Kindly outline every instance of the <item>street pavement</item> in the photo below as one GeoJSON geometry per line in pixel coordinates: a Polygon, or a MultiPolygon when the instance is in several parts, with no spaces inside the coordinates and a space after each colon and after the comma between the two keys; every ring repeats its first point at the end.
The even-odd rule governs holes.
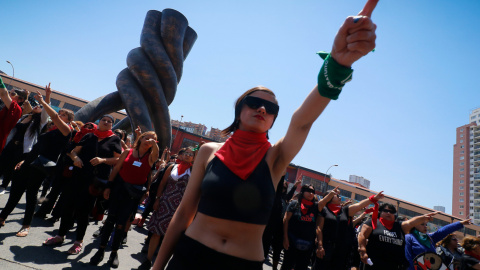
{"type": "MultiPolygon", "coordinates": [[[[84,240],[84,244],[83,251],[78,255],[68,255],[67,251],[73,244],[75,237],[75,227],[71,229],[62,245],[54,247],[42,246],[43,241],[49,237],[56,235],[58,231],[59,221],[54,224],[46,220],[41,220],[34,217],[28,237],[18,237],[15,235],[21,228],[25,206],[25,196],[23,196],[17,207],[6,220],[6,225],[0,229],[0,270],[12,270],[45,269],[51,270],[62,269],[110,269],[107,262],[111,250],[107,248],[104,260],[97,266],[93,266],[89,265],[89,261],[96,251],[99,245],[99,239],[92,236],[93,232],[97,230],[101,223],[90,222],[84,240]]],[[[145,254],[140,252],[147,232],[146,228],[139,228],[133,225],[128,234],[128,242],[118,251],[120,264],[119,269],[136,269],[145,258],[145,254]]],[[[9,193],[9,187],[5,194],[0,196],[0,209],[3,209],[8,199],[9,193]]],[[[270,265],[264,264],[263,270],[271,270],[270,265]]]]}

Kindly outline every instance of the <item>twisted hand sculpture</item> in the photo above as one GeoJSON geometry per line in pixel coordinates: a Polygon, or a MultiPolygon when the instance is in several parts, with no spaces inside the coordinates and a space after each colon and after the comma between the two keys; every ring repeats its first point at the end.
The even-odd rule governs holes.
{"type": "Polygon", "coordinates": [[[133,131],[139,125],[143,131],[154,130],[157,134],[160,149],[170,145],[171,139],[171,125],[168,107],[174,99],[178,84],[181,78],[183,69],[183,63],[191,49],[197,37],[196,32],[188,26],[188,20],[180,13],[172,9],[166,9],[161,12],[152,10],[147,13],[142,31],[140,42],[141,46],[131,50],[127,56],[127,67],[118,74],[116,82],[118,91],[96,99],[86,105],[75,114],[75,119],[84,122],[93,122],[103,115],[120,110],[126,109],[128,116],[113,127],[120,128],[133,131]]]}

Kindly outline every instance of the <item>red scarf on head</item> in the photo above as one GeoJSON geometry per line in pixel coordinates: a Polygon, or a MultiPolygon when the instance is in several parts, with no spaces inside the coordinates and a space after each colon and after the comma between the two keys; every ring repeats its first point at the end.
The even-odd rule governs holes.
{"type": "Polygon", "coordinates": [[[341,209],[341,205],[340,204],[336,204],[331,203],[327,204],[327,208],[334,213],[335,216],[337,216],[341,209]]]}
{"type": "Polygon", "coordinates": [[[73,139],[74,142],[77,143],[83,138],[83,136],[89,133],[90,133],[94,132],[97,128],[97,125],[93,123],[89,122],[90,123],[85,124],[75,135],[73,139]],[[93,128],[89,129],[84,126],[88,124],[94,125],[93,126],[93,128]]]}
{"type": "Polygon", "coordinates": [[[465,250],[464,254],[465,252],[465,254],[475,258],[478,260],[480,260],[480,256],[478,255],[477,255],[471,251],[465,250]]]}
{"type": "Polygon", "coordinates": [[[114,135],[116,134],[111,130],[103,131],[98,130],[100,129],[95,129],[93,132],[95,136],[96,136],[100,139],[102,139],[113,136],[114,135]]]}
{"type": "Polygon", "coordinates": [[[301,211],[303,215],[306,215],[308,211],[309,208],[314,204],[313,201],[305,200],[307,199],[302,199],[301,202],[301,211]]]}
{"type": "Polygon", "coordinates": [[[245,181],[258,165],[264,157],[271,145],[266,137],[266,133],[257,133],[239,130],[236,130],[234,133],[215,154],[233,173],[245,181]]]}
{"type": "Polygon", "coordinates": [[[177,166],[178,175],[180,176],[181,175],[189,168],[192,167],[192,163],[184,162],[186,161],[181,161],[177,166]]]}

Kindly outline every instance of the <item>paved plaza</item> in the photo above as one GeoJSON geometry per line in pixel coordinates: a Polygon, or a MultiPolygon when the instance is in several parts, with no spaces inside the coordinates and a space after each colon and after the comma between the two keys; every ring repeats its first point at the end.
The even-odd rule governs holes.
{"type": "MultiPolygon", "coordinates": [[[[49,237],[56,235],[58,230],[59,222],[52,224],[51,222],[34,218],[30,232],[27,237],[22,238],[15,235],[21,227],[25,206],[25,197],[23,197],[18,206],[7,219],[5,226],[0,229],[0,269],[15,270],[38,269],[109,269],[107,262],[110,252],[108,247],[104,259],[100,265],[96,267],[88,264],[89,260],[94,254],[99,244],[99,239],[92,237],[93,232],[99,228],[100,224],[90,223],[84,241],[84,250],[78,255],[69,255],[65,252],[73,245],[75,234],[75,227],[68,233],[65,241],[61,246],[53,247],[42,246],[42,242],[49,237]]],[[[128,242],[119,251],[119,257],[120,265],[118,269],[136,269],[144,259],[146,255],[140,252],[146,235],[146,229],[133,226],[128,235],[128,242]]],[[[6,193],[0,196],[0,208],[1,210],[8,200],[9,191],[9,187],[6,193]]],[[[263,270],[271,270],[272,268],[265,264],[263,270]]]]}

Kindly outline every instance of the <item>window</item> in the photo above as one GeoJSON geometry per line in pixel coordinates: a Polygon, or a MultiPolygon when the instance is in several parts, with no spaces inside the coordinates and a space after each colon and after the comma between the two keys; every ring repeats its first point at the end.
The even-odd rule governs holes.
{"type": "Polygon", "coordinates": [[[460,132],[463,132],[464,131],[463,127],[461,130],[460,128],[460,132]]]}
{"type": "Polygon", "coordinates": [[[459,194],[460,196],[464,196],[464,192],[460,192],[459,194]]]}
{"type": "Polygon", "coordinates": [[[183,140],[180,148],[192,147],[195,148],[199,143],[195,141],[185,138],[183,140]]]}
{"type": "Polygon", "coordinates": [[[68,109],[74,111],[72,112],[76,112],[80,109],[82,108],[68,103],[65,103],[63,107],[64,109],[68,109]]]}
{"type": "Polygon", "coordinates": [[[463,184],[464,182],[464,180],[460,180],[460,182],[458,183],[463,184]]]}
{"type": "Polygon", "coordinates": [[[462,168],[461,167],[460,172],[463,172],[464,170],[464,168],[462,168]]]}
{"type": "Polygon", "coordinates": [[[460,136],[462,139],[464,135],[462,134],[460,136]]]}
{"type": "Polygon", "coordinates": [[[327,189],[328,184],[323,181],[321,181],[317,179],[302,175],[302,185],[308,184],[313,185],[316,191],[321,192],[326,192],[326,187],[327,189]]]}
{"type": "Polygon", "coordinates": [[[460,209],[464,209],[464,205],[460,205],[459,209],[460,207],[460,209]]]}
{"type": "Polygon", "coordinates": [[[459,199],[459,202],[464,202],[464,199],[459,199]]]}
{"type": "Polygon", "coordinates": [[[461,211],[459,211],[459,215],[463,215],[463,212],[461,211]]]}
{"type": "Polygon", "coordinates": [[[471,119],[475,119],[477,116],[478,115],[473,115],[471,118],[471,119]]]}
{"type": "Polygon", "coordinates": [[[464,166],[464,162],[462,162],[461,161],[460,166],[464,166]]]}
{"type": "Polygon", "coordinates": [[[464,174],[460,174],[460,177],[463,178],[464,176],[464,174]]]}
{"type": "Polygon", "coordinates": [[[368,197],[359,194],[355,194],[355,200],[360,201],[361,201],[367,198],[368,197]]]}
{"type": "Polygon", "coordinates": [[[460,160],[464,160],[464,156],[462,156],[461,155],[460,160]]]}
{"type": "Polygon", "coordinates": [[[459,188],[460,190],[464,190],[464,186],[460,186],[459,188]]]}
{"type": "Polygon", "coordinates": [[[55,99],[51,98],[50,101],[51,101],[51,105],[54,106],[58,107],[60,104],[60,100],[55,99]]]}
{"type": "Polygon", "coordinates": [[[460,143],[463,143],[463,140],[460,140],[460,143]]]}
{"type": "Polygon", "coordinates": [[[464,145],[462,145],[459,147],[463,149],[464,147],[464,145]]]}
{"type": "Polygon", "coordinates": [[[342,189],[340,192],[340,195],[348,198],[351,198],[351,194],[352,195],[350,191],[347,191],[342,189]]]}

